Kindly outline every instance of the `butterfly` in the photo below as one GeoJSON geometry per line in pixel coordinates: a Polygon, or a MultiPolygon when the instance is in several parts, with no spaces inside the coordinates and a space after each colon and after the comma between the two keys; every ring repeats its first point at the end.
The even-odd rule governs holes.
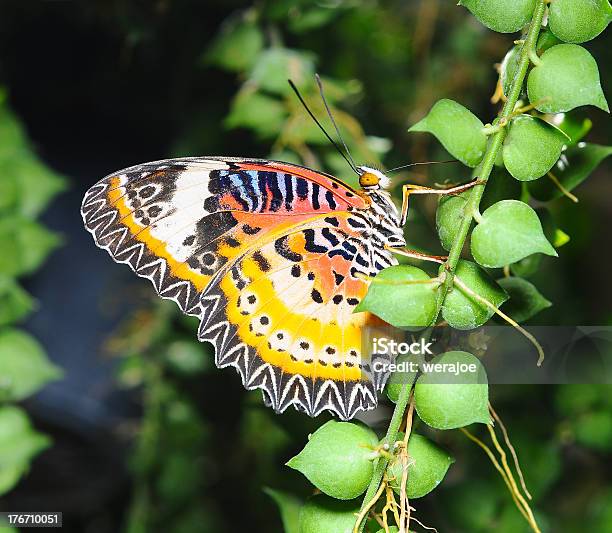
{"type": "Polygon", "coordinates": [[[362,330],[381,321],[368,312],[353,313],[365,295],[372,278],[384,268],[398,263],[389,249],[405,246],[401,217],[386,188],[390,180],[380,171],[367,167],[359,167],[361,190],[355,190],[332,176],[293,164],[267,160],[226,157],[195,157],[164,160],[138,165],[111,174],[87,190],[81,210],[85,226],[99,247],[106,250],[116,262],[128,264],[135,273],[150,280],[161,297],[174,300],[185,314],[199,317],[198,339],[213,343],[217,367],[235,366],[246,389],[262,389],[265,402],[280,413],[292,405],[314,417],[326,409],[345,419],[376,406],[378,385],[373,378],[369,357],[362,348],[362,330]]]}
{"type": "Polygon", "coordinates": [[[399,213],[389,193],[390,179],[379,170],[355,164],[326,103],[320,78],[315,76],[325,108],[345,149],[344,153],[310,110],[292,81],[288,82],[312,119],[359,177],[359,191],[330,175],[294,164],[268,160],[227,157],[194,157],[163,160],[129,167],[106,176],[87,191],[80,208],[85,225],[99,247],[106,250],[116,262],[128,264],[136,274],[151,281],[160,297],[174,300],[185,314],[199,317],[198,340],[213,343],[217,367],[235,366],[246,389],[261,389],[265,403],[279,413],[292,406],[314,417],[326,409],[347,420],[358,412],[374,408],[388,374],[375,371],[362,335],[385,323],[369,312],[354,312],[367,293],[370,283],[382,269],[399,263],[392,252],[442,263],[444,258],[406,250],[403,229],[406,220],[410,193],[459,194],[479,181],[443,190],[411,185],[402,186],[402,207],[399,213]]]}

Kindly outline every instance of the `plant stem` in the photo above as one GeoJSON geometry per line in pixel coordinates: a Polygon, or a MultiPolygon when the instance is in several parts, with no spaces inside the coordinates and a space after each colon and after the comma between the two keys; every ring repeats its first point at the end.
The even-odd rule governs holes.
{"type": "MultiPolygon", "coordinates": [[[[448,274],[442,289],[445,296],[452,287],[454,274],[459,260],[470,228],[472,223],[473,213],[478,212],[479,204],[495,162],[501,148],[507,132],[507,127],[502,127],[492,136],[483,159],[479,178],[482,182],[471,189],[460,225],[453,242],[445,268],[448,274]]],[[[545,0],[538,0],[526,38],[522,44],[517,69],[509,91],[508,97],[502,109],[499,120],[504,125],[514,110],[519,97],[530,61],[530,56],[536,45],[545,8],[545,0]]],[[[437,309],[439,314],[444,299],[442,299],[437,309]]]]}
{"type": "MultiPolygon", "coordinates": [[[[441,289],[443,295],[438,304],[437,312],[432,324],[436,322],[442,307],[445,298],[453,284],[454,274],[473,220],[473,214],[478,212],[481,199],[486,185],[506,135],[506,124],[517,103],[530,62],[530,57],[534,54],[546,5],[546,0],[537,0],[527,36],[523,42],[516,71],[510,87],[507,99],[502,109],[499,120],[503,126],[492,136],[483,159],[479,179],[483,182],[471,188],[461,222],[453,241],[445,267],[447,275],[441,289]]],[[[400,391],[384,441],[391,446],[396,441],[400,425],[410,398],[411,386],[407,385],[400,391]]],[[[372,499],[377,492],[389,460],[381,455],[376,463],[373,476],[364,498],[362,508],[372,499]]],[[[365,520],[358,525],[360,533],[365,528],[365,520]]]]}
{"type": "MultiPolygon", "coordinates": [[[[396,440],[403,417],[405,411],[409,401],[411,386],[407,385],[401,391],[393,412],[391,420],[389,424],[385,438],[385,443],[392,447],[396,440]]],[[[387,457],[380,455],[374,469],[374,473],[371,480],[363,500],[362,509],[368,504],[378,491],[380,485],[385,471],[388,465],[388,461],[387,457]]],[[[356,524],[359,528],[360,533],[365,528],[365,520],[360,524],[356,524]]]]}

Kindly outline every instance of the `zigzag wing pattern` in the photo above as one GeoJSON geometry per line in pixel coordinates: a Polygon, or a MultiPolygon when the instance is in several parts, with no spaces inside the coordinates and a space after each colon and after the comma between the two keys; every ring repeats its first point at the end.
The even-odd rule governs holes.
{"type": "Polygon", "coordinates": [[[355,192],[331,177],[296,166],[265,161],[224,158],[190,158],[161,161],[132,167],[104,178],[86,193],[82,206],[83,220],[98,246],[108,251],[115,261],[129,265],[138,275],[150,279],[159,295],[174,300],[185,313],[200,317],[199,339],[212,342],[216,349],[216,365],[236,367],[247,389],[261,388],[267,404],[281,412],[291,405],[314,416],[327,409],[344,419],[376,405],[376,388],[367,357],[361,350],[361,328],[376,319],[367,313],[351,313],[368,288],[361,274],[374,275],[383,267],[394,262],[391,256],[369,248],[367,219],[361,213],[368,206],[355,192]]]}

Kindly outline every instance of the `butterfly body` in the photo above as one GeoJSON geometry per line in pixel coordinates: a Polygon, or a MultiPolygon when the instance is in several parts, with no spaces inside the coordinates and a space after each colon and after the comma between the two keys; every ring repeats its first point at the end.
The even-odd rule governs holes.
{"type": "MultiPolygon", "coordinates": [[[[107,176],[86,193],[82,207],[83,220],[98,246],[107,250],[115,261],[128,264],[138,275],[150,279],[161,297],[173,299],[183,312],[200,317],[198,338],[214,344],[217,365],[237,367],[246,388],[261,388],[267,403],[280,412],[291,404],[313,416],[328,408],[344,419],[376,405],[376,385],[361,338],[363,328],[379,322],[372,314],[352,312],[366,293],[371,277],[397,261],[388,249],[405,245],[398,212],[388,193],[371,180],[358,192],[335,178],[297,165],[273,161],[222,157],[172,159],[134,166],[107,176]]],[[[363,167],[363,176],[377,171],[363,167]]]]}

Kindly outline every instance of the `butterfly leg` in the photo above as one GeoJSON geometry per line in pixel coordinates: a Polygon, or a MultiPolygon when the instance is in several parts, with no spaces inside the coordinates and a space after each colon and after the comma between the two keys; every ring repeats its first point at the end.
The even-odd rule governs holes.
{"type": "Polygon", "coordinates": [[[443,264],[446,260],[448,256],[439,256],[427,254],[414,250],[406,248],[398,248],[387,246],[385,248],[393,252],[403,256],[421,260],[434,262],[439,264],[443,264]]]}
{"type": "Polygon", "coordinates": [[[459,194],[483,182],[482,180],[476,179],[468,183],[445,189],[439,189],[411,184],[405,184],[402,189],[402,205],[400,223],[403,226],[406,222],[408,211],[409,198],[411,194],[426,194],[449,195],[454,195],[459,194]]]}

